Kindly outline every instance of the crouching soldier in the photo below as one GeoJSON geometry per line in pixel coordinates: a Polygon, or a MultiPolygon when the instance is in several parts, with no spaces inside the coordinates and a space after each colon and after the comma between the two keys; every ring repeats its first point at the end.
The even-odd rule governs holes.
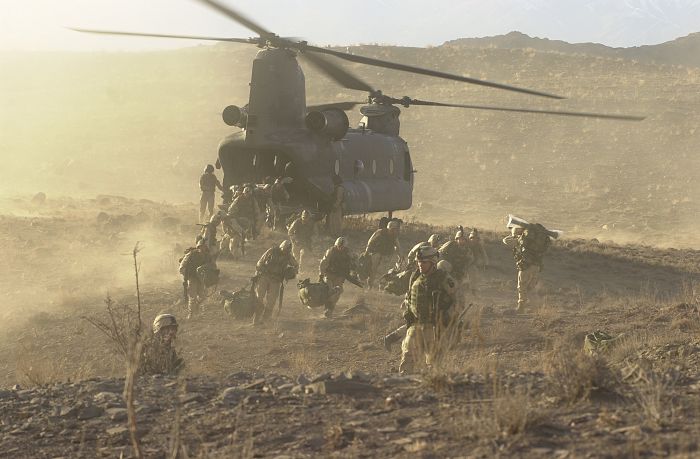
{"type": "Polygon", "coordinates": [[[160,314],[155,319],[152,326],[152,335],[146,338],[143,345],[139,371],[142,374],[164,374],[175,375],[184,367],[183,359],[179,357],[175,349],[174,344],[178,328],[178,324],[176,318],[171,314],[160,314]]]}
{"type": "Polygon", "coordinates": [[[336,293],[330,295],[325,305],[324,315],[329,319],[332,315],[333,311],[343,291],[343,284],[346,279],[350,281],[354,284],[363,287],[356,277],[356,262],[354,257],[347,246],[345,237],[338,237],[333,246],[327,250],[320,263],[320,275],[328,285],[331,290],[337,287],[336,293]]]}
{"type": "Polygon", "coordinates": [[[402,343],[402,355],[399,369],[401,373],[411,372],[424,362],[429,368],[443,358],[445,353],[452,345],[455,327],[455,282],[447,272],[437,268],[438,260],[438,251],[432,247],[422,247],[417,254],[418,269],[411,276],[409,290],[406,295],[406,308],[404,315],[407,327],[406,335],[402,343]]]}
{"type": "Polygon", "coordinates": [[[390,220],[386,228],[380,228],[374,232],[368,241],[365,252],[370,258],[368,286],[371,289],[377,279],[383,274],[381,270],[386,269],[386,263],[394,254],[400,262],[402,258],[399,240],[400,223],[395,220],[390,220]]]}
{"type": "Polygon", "coordinates": [[[292,245],[290,241],[284,240],[279,246],[275,246],[267,250],[262,256],[256,264],[255,289],[259,304],[254,317],[254,324],[260,324],[271,318],[274,308],[275,302],[279,300],[279,304],[278,308],[281,309],[283,298],[283,281],[295,278],[298,272],[298,264],[292,253],[292,245]]]}
{"type": "Polygon", "coordinates": [[[205,285],[203,280],[200,275],[201,267],[206,267],[213,264],[206,242],[201,238],[197,243],[195,248],[188,248],[184,256],[180,261],[179,271],[183,278],[183,285],[188,307],[188,319],[199,312],[199,306],[205,295],[205,285]]]}

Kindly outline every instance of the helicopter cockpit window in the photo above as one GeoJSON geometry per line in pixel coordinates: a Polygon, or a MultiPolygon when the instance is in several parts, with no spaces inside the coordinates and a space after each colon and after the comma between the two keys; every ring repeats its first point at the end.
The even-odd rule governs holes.
{"type": "Polygon", "coordinates": [[[335,173],[338,174],[340,173],[340,161],[337,159],[336,158],[334,169],[335,173]]]}
{"type": "Polygon", "coordinates": [[[377,166],[376,160],[372,160],[372,174],[376,176],[377,166]]]}
{"type": "Polygon", "coordinates": [[[254,154],[252,159],[252,163],[253,167],[256,167],[257,165],[257,154],[254,154]]]}
{"type": "Polygon", "coordinates": [[[389,174],[392,175],[394,174],[394,161],[395,160],[391,159],[389,161],[389,174]]]}

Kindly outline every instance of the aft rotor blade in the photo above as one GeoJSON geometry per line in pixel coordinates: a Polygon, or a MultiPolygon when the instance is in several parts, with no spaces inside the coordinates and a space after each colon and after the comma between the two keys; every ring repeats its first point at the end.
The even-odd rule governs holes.
{"type": "Polygon", "coordinates": [[[416,100],[410,100],[410,105],[436,106],[475,109],[482,110],[500,111],[524,113],[544,114],[553,115],[579,117],[597,118],[606,119],[632,121],[643,121],[646,117],[640,116],[606,114],[583,112],[555,111],[531,109],[525,109],[501,107],[473,105],[454,104],[416,100]]]}
{"type": "Polygon", "coordinates": [[[331,55],[348,61],[412,73],[469,83],[477,85],[489,87],[533,95],[556,99],[565,99],[565,97],[543,92],[508,85],[451,74],[435,70],[426,69],[403,64],[350,54],[326,48],[309,45],[302,45],[302,50],[331,55]]]}
{"type": "Polygon", "coordinates": [[[299,54],[332,79],[345,88],[358,90],[373,93],[374,89],[370,85],[339,66],[333,63],[323,56],[312,53],[303,53],[299,54]]]}
{"type": "Polygon", "coordinates": [[[198,0],[202,3],[214,9],[220,13],[226,16],[250,30],[255,32],[262,37],[272,36],[275,35],[265,29],[261,26],[230,7],[213,0],[198,0]]]}
{"type": "Polygon", "coordinates": [[[255,43],[255,40],[247,38],[208,37],[184,35],[157,34],[149,33],[114,31],[98,30],[75,28],[68,28],[71,30],[84,33],[111,35],[131,36],[146,37],[167,38],[185,39],[204,40],[243,43],[255,43]]]}
{"type": "Polygon", "coordinates": [[[356,106],[362,104],[366,103],[366,101],[362,102],[341,102],[313,105],[307,106],[307,111],[319,111],[328,109],[332,108],[336,108],[345,111],[350,110],[356,106]]]}

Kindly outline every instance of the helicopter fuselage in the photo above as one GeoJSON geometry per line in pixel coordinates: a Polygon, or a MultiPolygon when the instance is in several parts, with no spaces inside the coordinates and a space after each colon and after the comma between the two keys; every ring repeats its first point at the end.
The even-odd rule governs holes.
{"type": "MultiPolygon", "coordinates": [[[[344,118],[344,126],[330,134],[324,131],[309,129],[304,121],[307,114],[304,75],[296,60],[296,53],[285,49],[265,48],[258,53],[253,63],[249,101],[243,120],[236,124],[245,130],[228,135],[220,144],[218,154],[224,173],[224,187],[249,183],[261,183],[268,177],[292,177],[292,182],[287,185],[291,204],[323,210],[333,192],[333,176],[340,176],[345,192],[344,213],[351,214],[405,210],[412,206],[413,168],[407,143],[398,135],[398,129],[382,132],[372,129],[348,129],[346,114],[335,112],[344,118]]],[[[398,109],[389,114],[395,122],[386,125],[398,126],[398,109]]],[[[375,125],[384,126],[374,117],[375,125]]]]}

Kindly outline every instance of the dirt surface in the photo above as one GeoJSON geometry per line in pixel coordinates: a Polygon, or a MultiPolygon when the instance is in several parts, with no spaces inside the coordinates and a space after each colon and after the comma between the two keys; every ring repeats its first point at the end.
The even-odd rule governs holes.
{"type": "MultiPolygon", "coordinates": [[[[148,324],[158,312],[171,311],[181,319],[177,345],[187,365],[181,378],[145,377],[136,381],[137,423],[146,457],[165,457],[178,448],[182,457],[495,457],[618,457],[693,456],[698,454],[700,354],[697,282],[700,276],[700,252],[562,238],[548,252],[538,304],[525,314],[515,315],[515,271],[509,250],[499,242],[503,234],[483,232],[491,262],[477,296],[470,296],[470,331],[441,366],[428,374],[398,376],[399,346],[387,353],[380,338],[401,323],[398,297],[348,286],[338,306],[338,316],[330,321],[300,305],[294,283],[288,284],[280,320],[261,329],[231,319],[214,296],[206,302],[203,315],[185,321],[176,261],[197,233],[195,207],[107,196],[86,200],[48,197],[42,204],[23,196],[1,203],[7,211],[0,219],[0,248],[6,256],[4,274],[0,278],[3,328],[0,334],[0,457],[110,457],[131,456],[122,394],[125,365],[109,340],[83,318],[105,316],[104,298],[109,294],[119,304],[136,305],[132,251],[138,240],[143,318],[148,324]],[[594,357],[582,353],[584,335],[597,329],[620,337],[610,349],[594,357]],[[344,316],[341,312],[363,300],[366,312],[344,316]]],[[[249,245],[248,255],[241,261],[221,260],[221,287],[232,291],[246,284],[261,253],[284,236],[267,233],[249,245]]],[[[454,229],[406,223],[400,241],[406,249],[435,231],[447,237],[454,229]]],[[[358,251],[377,222],[356,218],[348,223],[349,245],[358,251]]],[[[320,237],[313,262],[300,277],[315,277],[318,257],[332,240],[320,237]]]]}

